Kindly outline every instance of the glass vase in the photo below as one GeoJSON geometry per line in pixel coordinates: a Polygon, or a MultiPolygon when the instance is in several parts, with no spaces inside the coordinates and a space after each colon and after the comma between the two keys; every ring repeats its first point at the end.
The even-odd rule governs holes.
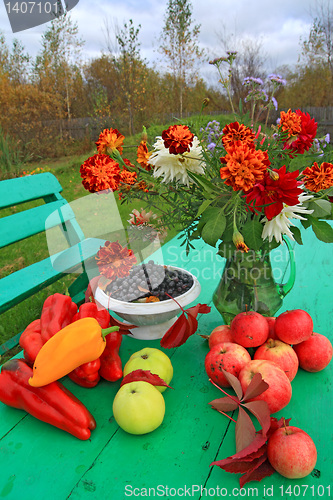
{"type": "Polygon", "coordinates": [[[293,251],[289,241],[285,239],[289,256],[290,271],[288,280],[286,284],[276,283],[273,274],[271,259],[271,252],[260,250],[256,251],[250,250],[247,253],[235,252],[233,256],[227,259],[220,281],[213,295],[213,303],[221,315],[225,323],[229,324],[236,314],[240,312],[254,310],[265,316],[273,316],[279,310],[283,303],[283,299],[292,288],[295,280],[295,263],[293,251]]]}

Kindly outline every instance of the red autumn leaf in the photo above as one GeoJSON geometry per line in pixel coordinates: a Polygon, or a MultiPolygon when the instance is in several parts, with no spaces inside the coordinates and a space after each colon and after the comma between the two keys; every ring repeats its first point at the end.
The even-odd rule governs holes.
{"type": "Polygon", "coordinates": [[[267,434],[268,439],[277,429],[278,429],[286,425],[288,426],[291,419],[292,418],[286,419],[285,420],[282,416],[278,421],[275,417],[271,417],[271,421],[270,428],[267,434]]]}
{"type": "Polygon", "coordinates": [[[266,438],[265,438],[259,433],[257,433],[254,440],[245,448],[231,457],[231,458],[236,459],[244,459],[247,457],[251,457],[251,456],[256,454],[265,444],[266,447],[266,438]]]}
{"type": "MultiPolygon", "coordinates": [[[[213,462],[211,465],[216,465],[225,470],[225,465],[233,464],[237,462],[239,463],[242,462],[247,463],[265,454],[267,449],[267,445],[265,440],[259,447],[255,446],[256,449],[253,452],[245,453],[244,450],[236,454],[225,459],[213,462]]],[[[247,448],[249,451],[252,447],[252,442],[247,448]]],[[[254,440],[259,444],[262,440],[254,440]]],[[[252,466],[248,464],[248,470],[252,466]]]]}
{"type": "Polygon", "coordinates": [[[249,446],[254,439],[256,435],[256,431],[252,421],[249,416],[241,406],[239,406],[239,412],[235,428],[236,442],[236,451],[238,452],[249,446]]]}
{"type": "Polygon", "coordinates": [[[175,322],[164,335],[160,342],[161,347],[166,348],[173,348],[178,347],[186,342],[188,338],[196,332],[198,325],[197,319],[196,318],[198,314],[205,314],[210,312],[211,308],[205,304],[198,304],[192,307],[185,310],[181,307],[175,299],[173,299],[179,306],[182,312],[175,322]],[[188,316],[186,318],[185,312],[188,316]]]}
{"type": "Polygon", "coordinates": [[[214,462],[210,465],[217,465],[221,468],[227,472],[234,473],[242,473],[249,472],[253,470],[260,465],[266,458],[266,453],[263,454],[265,455],[261,455],[249,461],[243,460],[232,460],[226,459],[219,462],[214,462]]]}
{"type": "Polygon", "coordinates": [[[237,377],[236,377],[232,374],[224,370],[221,370],[223,374],[231,386],[234,390],[240,402],[241,398],[242,400],[243,393],[241,385],[237,377]]]}
{"type": "Polygon", "coordinates": [[[269,410],[268,405],[265,401],[257,401],[253,401],[241,404],[247,409],[256,417],[260,424],[262,428],[262,432],[264,437],[266,436],[271,424],[270,419],[270,414],[269,410]]]}
{"type": "Polygon", "coordinates": [[[262,379],[262,377],[260,373],[256,373],[253,377],[250,383],[245,392],[244,396],[242,400],[244,402],[257,396],[261,394],[268,389],[269,385],[262,379]]]}
{"type": "Polygon", "coordinates": [[[240,477],[239,481],[240,487],[241,489],[247,482],[254,481],[261,481],[263,478],[271,476],[275,471],[275,470],[271,465],[268,460],[267,458],[266,460],[261,463],[258,467],[253,470],[248,472],[240,477]]]}
{"type": "Polygon", "coordinates": [[[237,409],[238,407],[238,402],[226,396],[212,401],[208,404],[212,406],[212,408],[218,410],[216,411],[224,412],[233,411],[237,409]]]}
{"type": "Polygon", "coordinates": [[[156,374],[151,373],[149,370],[138,369],[131,372],[124,377],[120,385],[120,387],[128,383],[136,381],[144,381],[156,386],[163,386],[171,388],[167,383],[156,374]]]}
{"type": "Polygon", "coordinates": [[[211,311],[211,307],[206,304],[203,304],[199,303],[187,309],[184,311],[191,314],[195,317],[197,317],[198,314],[207,314],[211,311]]]}
{"type": "Polygon", "coordinates": [[[177,347],[181,345],[186,341],[188,337],[186,333],[187,327],[187,320],[183,312],[176,321],[167,331],[162,338],[160,342],[161,347],[166,348],[170,348],[177,347]]]}

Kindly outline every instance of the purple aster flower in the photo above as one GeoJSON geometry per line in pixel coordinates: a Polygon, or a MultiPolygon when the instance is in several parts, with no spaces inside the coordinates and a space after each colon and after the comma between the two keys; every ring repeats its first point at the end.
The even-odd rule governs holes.
{"type": "Polygon", "coordinates": [[[276,99],[273,95],[271,98],[271,101],[273,104],[276,111],[278,108],[278,104],[276,99]]]}
{"type": "Polygon", "coordinates": [[[207,145],[207,149],[212,152],[213,152],[216,146],[217,145],[213,142],[211,142],[211,143],[207,145]]]}
{"type": "Polygon", "coordinates": [[[282,76],[278,74],[269,74],[267,78],[281,85],[286,85],[286,80],[282,78],[282,76]]]}
{"type": "Polygon", "coordinates": [[[263,82],[261,78],[249,77],[245,77],[243,81],[243,85],[250,85],[252,83],[259,85],[263,85],[263,82]]]}

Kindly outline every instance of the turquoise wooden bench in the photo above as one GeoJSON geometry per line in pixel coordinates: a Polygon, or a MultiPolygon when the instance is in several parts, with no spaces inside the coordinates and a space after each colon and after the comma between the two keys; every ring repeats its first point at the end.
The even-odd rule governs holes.
{"type": "MultiPolygon", "coordinates": [[[[80,226],[70,205],[61,195],[62,187],[54,175],[49,172],[30,176],[0,181],[0,224],[0,249],[52,228],[59,227],[66,243],[67,248],[49,257],[10,274],[0,280],[0,315],[32,295],[60,279],[69,272],[78,272],[79,276],[68,289],[73,300],[79,305],[84,299],[84,293],[88,284],[88,278],[86,270],[88,259],[92,258],[105,241],[97,238],[86,238],[80,226]],[[41,200],[42,204],[3,217],[1,213],[5,208],[21,205],[34,200],[41,200]]],[[[18,344],[20,332],[0,347],[0,355],[18,344]]]]}

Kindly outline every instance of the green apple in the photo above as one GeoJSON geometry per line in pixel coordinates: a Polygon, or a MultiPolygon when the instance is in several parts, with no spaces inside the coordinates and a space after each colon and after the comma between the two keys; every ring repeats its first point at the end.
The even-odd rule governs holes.
{"type": "MultiPolygon", "coordinates": [[[[137,369],[148,370],[152,373],[157,375],[169,385],[173,375],[173,367],[169,357],[161,350],[154,348],[145,348],[141,350],[133,353],[125,365],[123,371],[124,376],[137,369]]],[[[162,392],[167,388],[164,386],[155,386],[159,391],[162,392]]]]}
{"type": "Polygon", "coordinates": [[[118,425],[126,432],[137,435],[151,432],[161,425],[165,412],[165,402],[161,393],[150,383],[143,381],[136,381],[125,384],[121,387],[114,398],[113,407],[113,415],[118,425]]]}

